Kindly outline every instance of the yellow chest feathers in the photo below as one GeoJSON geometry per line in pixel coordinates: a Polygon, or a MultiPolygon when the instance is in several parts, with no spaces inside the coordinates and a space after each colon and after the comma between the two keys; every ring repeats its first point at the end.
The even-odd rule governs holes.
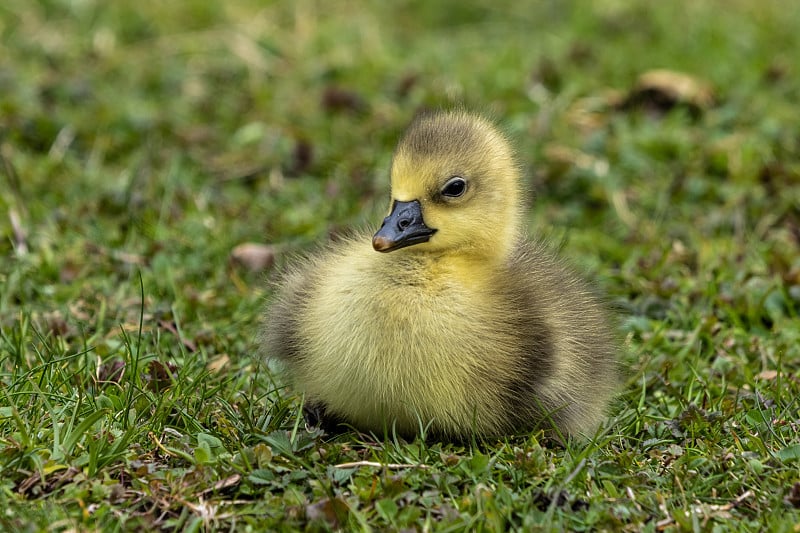
{"type": "Polygon", "coordinates": [[[370,251],[354,260],[331,262],[315,283],[314,293],[300,318],[303,349],[306,355],[295,370],[295,380],[309,400],[323,399],[330,409],[361,426],[381,430],[384,423],[395,423],[401,431],[416,431],[419,418],[425,421],[435,419],[438,426],[446,428],[479,427],[491,431],[502,402],[500,391],[487,388],[487,383],[500,383],[513,374],[516,341],[512,326],[503,323],[503,304],[489,289],[491,280],[482,279],[479,269],[449,263],[439,264],[435,258],[417,265],[399,255],[389,260],[370,251]]]}

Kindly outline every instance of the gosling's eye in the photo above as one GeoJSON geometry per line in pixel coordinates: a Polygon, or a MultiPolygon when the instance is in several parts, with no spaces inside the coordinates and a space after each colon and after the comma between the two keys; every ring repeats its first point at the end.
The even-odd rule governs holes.
{"type": "Polygon", "coordinates": [[[458,176],[454,176],[448,180],[442,189],[441,194],[447,197],[460,197],[465,193],[467,186],[466,180],[463,178],[458,176]]]}

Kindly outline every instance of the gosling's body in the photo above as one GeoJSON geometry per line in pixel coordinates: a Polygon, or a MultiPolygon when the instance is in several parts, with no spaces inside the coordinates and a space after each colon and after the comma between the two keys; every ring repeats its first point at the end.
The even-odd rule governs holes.
{"type": "Polygon", "coordinates": [[[365,234],[331,245],[286,273],[267,320],[267,354],[283,362],[292,385],[305,396],[305,401],[335,419],[371,431],[395,430],[409,436],[425,427],[438,436],[457,438],[510,434],[540,426],[569,434],[592,433],[602,418],[615,384],[614,339],[603,309],[583,283],[541,244],[527,241],[521,228],[521,183],[508,143],[487,121],[462,113],[446,113],[420,118],[402,140],[395,155],[392,172],[393,211],[371,243],[365,234]],[[420,224],[409,238],[404,223],[420,224]],[[395,215],[405,205],[417,215],[395,215]],[[464,179],[464,190],[452,183],[455,178],[464,179]]]}

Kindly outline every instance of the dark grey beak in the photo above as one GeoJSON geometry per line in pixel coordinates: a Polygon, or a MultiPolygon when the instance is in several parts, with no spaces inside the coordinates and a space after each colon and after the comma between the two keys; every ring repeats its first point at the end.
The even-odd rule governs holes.
{"type": "Polygon", "coordinates": [[[385,218],[381,227],[373,238],[373,249],[382,252],[388,252],[416,244],[427,242],[437,230],[427,227],[422,217],[421,204],[416,200],[408,202],[395,201],[390,214],[385,218]]]}

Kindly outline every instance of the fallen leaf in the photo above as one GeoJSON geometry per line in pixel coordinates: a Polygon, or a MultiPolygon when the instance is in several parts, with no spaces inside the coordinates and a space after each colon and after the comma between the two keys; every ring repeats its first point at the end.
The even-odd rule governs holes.
{"type": "Polygon", "coordinates": [[[534,86],[539,85],[551,92],[556,92],[562,87],[562,76],[559,70],[557,62],[547,57],[542,57],[530,75],[530,81],[534,86]]]}
{"type": "Polygon", "coordinates": [[[292,155],[292,162],[288,171],[288,175],[293,176],[297,176],[307,171],[313,162],[314,154],[313,145],[308,140],[302,139],[298,139],[295,143],[292,155]]]}
{"type": "Polygon", "coordinates": [[[8,210],[8,215],[14,237],[16,249],[19,255],[23,255],[27,253],[28,249],[27,240],[27,233],[24,228],[19,214],[13,207],[8,210]]]}
{"type": "Polygon", "coordinates": [[[143,375],[143,379],[149,389],[156,392],[163,390],[170,386],[172,382],[172,377],[177,370],[177,366],[173,363],[169,362],[165,364],[159,361],[154,360],[149,363],[148,368],[148,373],[143,375]]]}
{"type": "Polygon", "coordinates": [[[114,250],[111,254],[112,258],[124,264],[131,265],[137,265],[141,266],[147,264],[147,261],[145,257],[139,254],[131,253],[119,250],[114,250]]]}
{"type": "Polygon", "coordinates": [[[760,372],[756,377],[757,379],[766,380],[773,380],[777,378],[779,373],[775,370],[767,370],[760,372]]]}
{"type": "Polygon", "coordinates": [[[800,508],[800,481],[794,483],[788,494],[786,498],[786,502],[791,505],[795,508],[800,508]]]}
{"type": "Polygon", "coordinates": [[[364,111],[367,106],[364,100],[359,94],[354,91],[335,86],[327,86],[324,91],[321,100],[321,104],[324,110],[329,112],[336,111],[345,111],[353,113],[364,111]]]}
{"type": "Polygon", "coordinates": [[[321,520],[327,523],[331,528],[336,529],[345,520],[348,508],[346,503],[340,498],[326,498],[315,503],[305,506],[306,518],[310,521],[321,520]]]}
{"type": "Polygon", "coordinates": [[[243,267],[252,272],[258,272],[266,270],[273,265],[275,257],[275,252],[273,246],[255,243],[242,243],[233,248],[230,257],[231,261],[243,267]]]}
{"type": "Polygon", "coordinates": [[[80,275],[81,271],[81,267],[72,261],[68,260],[60,267],[59,273],[59,278],[60,282],[67,284],[77,279],[80,275]]]}
{"type": "Polygon", "coordinates": [[[241,481],[241,474],[233,474],[233,475],[218,481],[211,487],[200,492],[201,496],[212,492],[217,492],[222,490],[228,488],[235,486],[241,481]]]}
{"type": "Polygon", "coordinates": [[[763,74],[764,81],[771,84],[776,84],[788,78],[791,72],[790,64],[779,60],[774,62],[767,67],[763,74]]]}
{"type": "Polygon", "coordinates": [[[417,84],[419,80],[419,75],[415,73],[407,73],[401,78],[397,84],[395,91],[399,99],[405,99],[409,95],[411,91],[417,84]]]}
{"type": "Polygon", "coordinates": [[[693,115],[698,115],[706,109],[714,105],[716,99],[713,90],[709,84],[685,73],[663,69],[659,69],[646,72],[640,75],[634,87],[622,103],[622,109],[641,108],[661,114],[681,105],[687,107],[693,115]]]}
{"type": "Polygon", "coordinates": [[[178,331],[176,326],[174,322],[170,321],[163,320],[159,320],[158,324],[161,329],[168,331],[180,339],[183,345],[191,352],[194,352],[198,349],[195,343],[189,339],[184,338],[178,331]]]}
{"type": "Polygon", "coordinates": [[[101,383],[120,383],[120,381],[126,366],[124,361],[117,359],[110,362],[101,364],[98,368],[97,373],[97,380],[101,383]]]}
{"type": "Polygon", "coordinates": [[[38,496],[48,495],[70,481],[82,472],[79,469],[71,466],[57,465],[55,471],[43,479],[38,471],[24,480],[16,487],[19,494],[29,496],[33,495],[38,496]]]}
{"type": "Polygon", "coordinates": [[[223,353],[213,359],[207,364],[207,368],[210,372],[215,373],[219,372],[229,365],[230,361],[230,357],[226,354],[223,353]]]}
{"type": "Polygon", "coordinates": [[[58,310],[43,313],[43,317],[47,325],[48,331],[55,336],[62,337],[66,335],[69,331],[69,327],[62,313],[58,310]]]}

